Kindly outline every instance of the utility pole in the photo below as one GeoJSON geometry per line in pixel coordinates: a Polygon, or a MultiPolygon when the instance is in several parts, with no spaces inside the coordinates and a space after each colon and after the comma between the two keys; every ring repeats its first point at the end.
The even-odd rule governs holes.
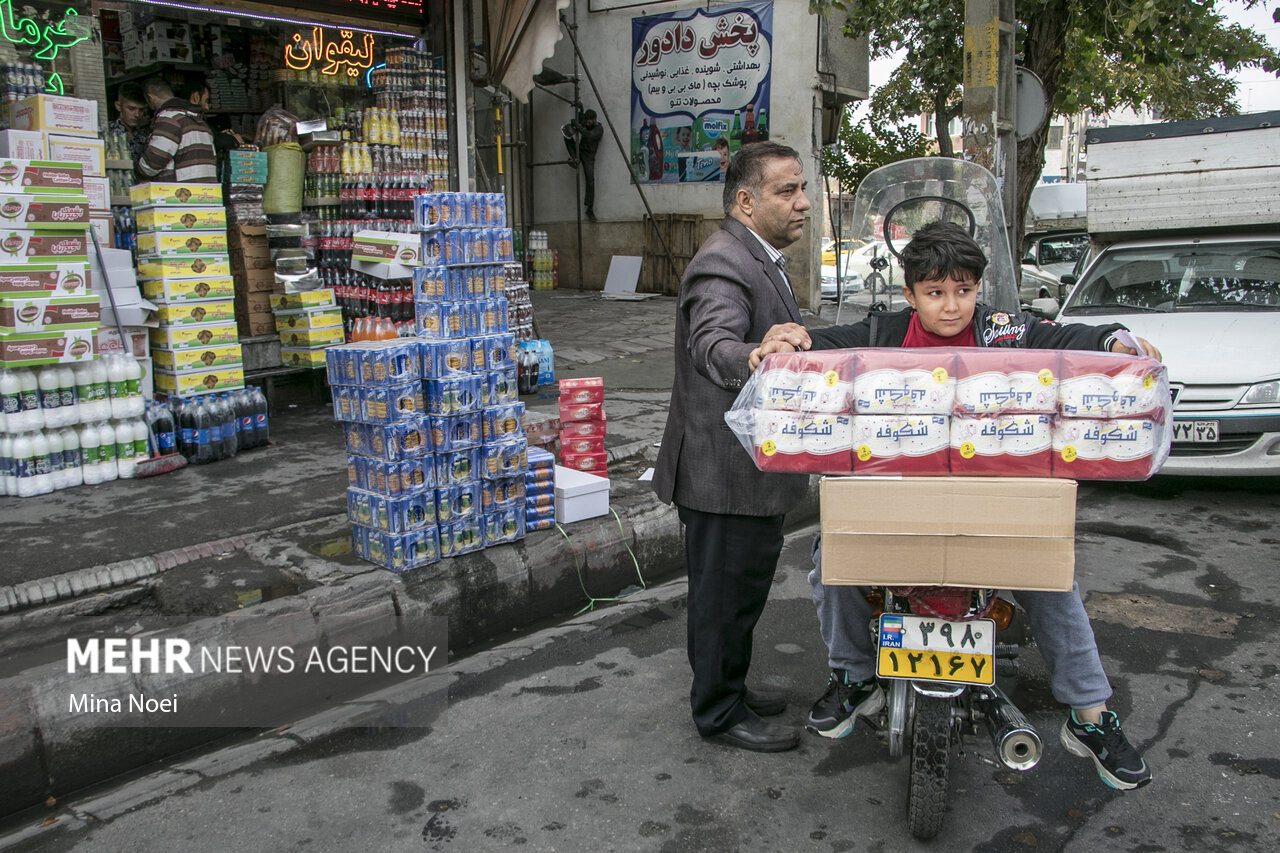
{"type": "MultiPolygon", "coordinates": [[[[1000,186],[1010,252],[1016,252],[1015,238],[1017,150],[1014,129],[1015,89],[1015,0],[967,0],[964,36],[963,147],[964,157],[988,168],[995,176],[1000,186]]],[[[1014,257],[1015,270],[1019,260],[1014,257]]]]}

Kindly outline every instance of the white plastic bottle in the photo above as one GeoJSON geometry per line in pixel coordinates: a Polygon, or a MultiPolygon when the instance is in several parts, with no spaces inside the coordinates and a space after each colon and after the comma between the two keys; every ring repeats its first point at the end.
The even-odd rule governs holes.
{"type": "Polygon", "coordinates": [[[56,367],[48,366],[38,369],[37,380],[41,406],[45,426],[54,427],[61,426],[63,421],[63,414],[60,409],[61,403],[61,397],[58,387],[58,375],[56,367]]]}
{"type": "Polygon", "coordinates": [[[76,385],[74,371],[70,365],[59,365],[58,370],[58,385],[61,398],[61,407],[64,413],[63,425],[67,426],[79,423],[81,416],[79,411],[76,385]]]}
{"type": "Polygon", "coordinates": [[[103,482],[100,441],[97,423],[92,421],[84,424],[80,431],[79,440],[82,461],[83,481],[86,485],[95,485],[103,482]]]}
{"type": "Polygon", "coordinates": [[[54,489],[54,481],[50,456],[50,446],[45,433],[41,430],[30,432],[31,456],[35,469],[35,486],[36,494],[50,494],[54,489]]]}
{"type": "Polygon", "coordinates": [[[116,420],[113,425],[114,433],[116,466],[119,479],[130,479],[134,477],[135,471],[135,462],[133,453],[132,423],[128,421],[116,420]]]}
{"type": "Polygon", "coordinates": [[[0,367],[0,434],[16,431],[20,400],[20,388],[16,376],[10,370],[0,367]],[[10,418],[15,420],[14,424],[10,425],[10,418]]]}
{"type": "Polygon", "coordinates": [[[145,403],[141,391],[142,367],[136,358],[130,353],[126,353],[121,356],[126,385],[126,416],[141,416],[145,410],[145,403]]]}
{"type": "Polygon", "coordinates": [[[73,371],[80,423],[89,423],[97,417],[94,407],[94,395],[93,370],[95,362],[84,362],[76,365],[73,371]]]}
{"type": "Polygon", "coordinates": [[[63,445],[61,428],[44,430],[44,437],[48,446],[50,481],[53,490],[60,490],[66,488],[68,484],[64,471],[63,445]]]}
{"type": "Polygon", "coordinates": [[[83,462],[80,451],[80,443],[78,433],[74,427],[68,427],[62,431],[61,438],[63,449],[63,469],[66,488],[75,487],[83,484],[83,462]]]}
{"type": "Polygon", "coordinates": [[[95,403],[92,419],[99,421],[107,419],[110,415],[109,384],[107,366],[105,362],[100,360],[92,362],[93,399],[95,403]]]}
{"type": "Polygon", "coordinates": [[[146,461],[151,456],[148,441],[149,431],[144,417],[137,417],[131,421],[132,431],[133,456],[136,462],[146,461]]]}
{"type": "Polygon", "coordinates": [[[119,354],[114,353],[104,358],[107,377],[109,404],[109,417],[117,420],[125,416],[127,412],[127,378],[123,360],[119,354]]]}
{"type": "Polygon", "coordinates": [[[23,368],[16,371],[20,387],[20,415],[19,422],[14,428],[28,431],[44,427],[44,417],[40,404],[40,392],[35,373],[29,369],[23,368]]]}
{"type": "Polygon", "coordinates": [[[118,479],[116,435],[110,420],[103,420],[98,423],[98,433],[100,452],[99,457],[101,461],[101,482],[109,482],[118,479]]]}
{"type": "Polygon", "coordinates": [[[31,432],[23,432],[14,436],[11,453],[15,464],[15,494],[20,497],[30,497],[37,494],[36,470],[31,437],[31,432]]]}
{"type": "Polygon", "coordinates": [[[16,496],[16,461],[13,456],[13,436],[8,433],[0,434],[0,495],[9,496],[16,496]]]}

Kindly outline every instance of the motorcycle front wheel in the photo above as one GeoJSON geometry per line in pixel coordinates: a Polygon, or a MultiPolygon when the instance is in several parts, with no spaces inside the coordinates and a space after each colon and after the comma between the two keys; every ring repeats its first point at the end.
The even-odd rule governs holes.
{"type": "Polygon", "coordinates": [[[915,708],[911,744],[911,768],[908,793],[908,823],[911,834],[917,839],[926,840],[935,837],[941,829],[944,816],[951,755],[955,730],[952,721],[952,707],[954,700],[918,695],[915,698],[915,708]]]}

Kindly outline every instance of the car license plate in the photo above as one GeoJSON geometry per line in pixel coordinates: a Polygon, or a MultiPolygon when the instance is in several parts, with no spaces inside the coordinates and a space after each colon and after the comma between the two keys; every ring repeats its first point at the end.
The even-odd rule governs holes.
{"type": "Polygon", "coordinates": [[[1218,420],[1174,420],[1172,426],[1172,441],[1177,442],[1200,443],[1217,443],[1220,439],[1218,420]]]}
{"type": "Polygon", "coordinates": [[[906,614],[882,614],[879,626],[877,674],[881,677],[990,685],[994,683],[995,624],[991,619],[980,619],[967,622],[952,622],[937,618],[906,614]]]}

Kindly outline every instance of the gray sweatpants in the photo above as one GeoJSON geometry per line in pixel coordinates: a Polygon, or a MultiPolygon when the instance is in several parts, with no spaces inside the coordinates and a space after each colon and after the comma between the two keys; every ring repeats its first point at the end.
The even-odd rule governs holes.
{"type": "MultiPolygon", "coordinates": [[[[1113,694],[1098,654],[1093,632],[1076,586],[1069,592],[1014,591],[1013,595],[1029,616],[1036,643],[1050,673],[1052,691],[1056,700],[1073,709],[1091,708],[1104,702],[1113,694]]],[[[863,594],[863,588],[851,586],[824,586],[821,582],[820,537],[814,543],[813,558],[814,567],[809,576],[821,633],[828,650],[830,668],[847,670],[852,681],[864,681],[875,677],[875,647],[869,627],[871,609],[863,594]]]]}

